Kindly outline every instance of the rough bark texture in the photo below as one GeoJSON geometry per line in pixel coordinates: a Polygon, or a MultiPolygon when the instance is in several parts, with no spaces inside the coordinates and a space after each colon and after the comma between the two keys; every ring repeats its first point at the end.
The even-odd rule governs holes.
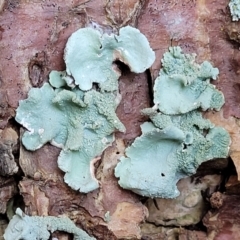
{"type": "MultiPolygon", "coordinates": [[[[232,141],[230,155],[234,162],[238,173],[240,173],[240,147],[239,143],[240,129],[239,125],[240,111],[240,84],[239,80],[240,68],[239,34],[240,24],[232,22],[227,0],[212,1],[208,0],[129,0],[75,0],[71,1],[61,0],[32,1],[22,0],[0,0],[0,127],[3,131],[0,140],[0,200],[0,213],[5,213],[7,204],[11,198],[19,192],[23,199],[26,213],[30,215],[67,215],[81,227],[98,239],[177,239],[206,239],[206,234],[202,231],[192,231],[178,228],[164,229],[148,223],[140,229],[140,225],[147,217],[148,211],[144,203],[147,200],[119,187],[113,174],[113,170],[117,163],[120,156],[124,154],[125,147],[132,142],[134,138],[140,134],[140,124],[146,120],[140,113],[141,109],[152,105],[152,86],[161,66],[160,59],[169,46],[180,45],[185,53],[197,52],[197,61],[201,62],[207,60],[220,69],[220,74],[216,87],[224,93],[226,101],[221,113],[207,113],[206,117],[210,118],[217,125],[221,125],[227,129],[231,135],[232,141]],[[122,100],[117,110],[118,116],[125,125],[127,130],[125,134],[116,133],[116,142],[106,150],[97,166],[96,175],[101,184],[101,188],[88,194],[82,194],[72,190],[63,182],[63,173],[58,169],[56,161],[60,150],[50,145],[46,145],[35,152],[28,152],[21,146],[20,150],[19,171],[14,160],[18,162],[19,147],[17,137],[13,134],[10,140],[6,131],[13,125],[19,129],[18,125],[13,120],[19,100],[26,98],[28,90],[32,87],[39,87],[47,81],[50,70],[64,70],[63,53],[65,44],[69,36],[79,28],[87,26],[100,27],[107,32],[116,32],[119,28],[128,24],[137,27],[148,39],[156,54],[156,60],[151,69],[143,74],[136,75],[124,70],[119,82],[122,100]],[[14,177],[4,175],[15,174],[14,177]]],[[[239,200],[239,192],[233,196],[227,195],[223,197],[223,203],[222,208],[218,203],[218,195],[211,197],[210,191],[204,195],[204,199],[209,201],[215,209],[216,216],[214,222],[217,227],[212,226],[212,211],[206,216],[204,222],[208,229],[209,236],[221,236],[215,239],[224,239],[225,234],[232,239],[238,239],[239,221],[237,204],[239,200]],[[226,218],[232,219],[229,226],[226,218]]],[[[219,168],[210,164],[201,166],[201,175],[208,174],[209,168],[214,169],[214,173],[221,174],[224,181],[228,161],[224,160],[215,163],[219,168]]],[[[61,233],[53,233],[59,240],[70,239],[68,235],[61,233]]],[[[0,224],[1,228],[6,224],[5,220],[1,220],[0,224]]],[[[211,206],[206,204],[205,211],[211,206]]],[[[224,190],[223,186],[219,186],[219,190],[224,190]]],[[[223,180],[219,185],[225,185],[223,180]]]]}
{"type": "Polygon", "coordinates": [[[0,175],[3,176],[13,175],[13,174],[17,173],[18,169],[18,167],[15,161],[14,156],[13,154],[17,152],[18,136],[16,132],[11,128],[5,128],[4,130],[0,130],[0,160],[1,158],[0,167],[0,175]]]}
{"type": "Polygon", "coordinates": [[[207,236],[205,232],[201,231],[197,231],[193,230],[194,231],[183,229],[185,228],[169,228],[158,226],[157,228],[155,225],[147,223],[143,223],[141,227],[142,231],[142,240],[152,240],[166,239],[190,240],[194,239],[193,240],[197,239],[198,240],[206,240],[207,238],[207,236]]]}
{"type": "Polygon", "coordinates": [[[199,177],[193,178],[189,177],[180,180],[177,185],[181,195],[174,199],[163,199],[159,198],[153,199],[147,199],[146,205],[149,211],[149,217],[147,218],[147,222],[151,222],[158,226],[186,226],[193,225],[199,223],[204,215],[205,215],[208,208],[208,203],[204,199],[204,195],[207,191],[210,195],[214,193],[221,183],[221,179],[220,175],[207,175],[201,178],[199,177]]]}
{"type": "Polygon", "coordinates": [[[223,204],[221,208],[217,211],[212,210],[212,211],[207,212],[209,213],[204,217],[203,221],[208,230],[208,239],[214,239],[218,240],[223,239],[231,239],[235,240],[239,239],[240,235],[239,233],[240,227],[239,223],[240,219],[239,212],[239,204],[240,196],[238,195],[224,195],[223,198],[223,204]]]}

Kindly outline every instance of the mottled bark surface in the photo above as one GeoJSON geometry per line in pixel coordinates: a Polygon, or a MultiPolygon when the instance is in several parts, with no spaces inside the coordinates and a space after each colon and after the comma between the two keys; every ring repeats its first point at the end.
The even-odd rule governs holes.
{"type": "Polygon", "coordinates": [[[152,224],[146,223],[145,223],[141,225],[142,235],[142,240],[155,240],[164,239],[168,239],[191,240],[195,240],[196,239],[201,240],[205,240],[207,239],[207,235],[204,231],[187,230],[183,228],[169,228],[156,226],[152,224]]]}
{"type": "MultiPolygon", "coordinates": [[[[19,150],[17,137],[6,140],[0,138],[0,154],[2,153],[0,168],[1,172],[0,185],[1,196],[0,213],[5,213],[7,204],[12,197],[18,193],[23,197],[26,213],[30,215],[56,216],[67,215],[81,227],[99,239],[166,239],[170,236],[180,239],[207,239],[202,227],[199,231],[179,230],[163,230],[160,226],[156,229],[153,225],[149,227],[140,229],[140,223],[147,219],[148,211],[144,204],[147,200],[119,187],[113,172],[120,156],[124,154],[125,147],[132,142],[134,138],[140,135],[140,124],[147,120],[140,114],[140,110],[152,105],[152,86],[161,66],[160,59],[169,46],[180,45],[185,53],[197,52],[197,61],[201,62],[207,60],[220,69],[220,76],[215,86],[225,94],[226,103],[220,113],[209,113],[205,115],[218,125],[222,125],[228,130],[232,138],[230,154],[240,174],[240,147],[239,142],[240,130],[239,126],[240,108],[240,87],[239,76],[240,70],[239,32],[240,25],[231,21],[230,13],[227,0],[212,1],[208,0],[129,0],[91,0],[55,1],[0,0],[0,128],[4,131],[12,126],[20,129],[13,119],[19,100],[26,98],[30,87],[39,87],[48,80],[48,75],[51,70],[64,70],[63,53],[65,44],[70,34],[82,27],[89,26],[102,29],[107,32],[117,32],[119,28],[128,24],[137,27],[148,39],[156,55],[156,60],[151,69],[143,74],[136,75],[124,70],[119,82],[122,100],[117,110],[118,116],[125,125],[127,130],[125,134],[116,133],[116,142],[104,152],[100,162],[96,164],[96,175],[101,184],[100,189],[87,194],[82,194],[70,189],[63,181],[63,173],[58,169],[56,160],[60,150],[50,145],[46,145],[35,152],[26,151],[23,146],[19,150]],[[19,170],[17,170],[18,158],[20,150],[19,170]],[[12,174],[14,177],[2,176],[12,174]]],[[[237,203],[239,196],[233,197],[226,196],[223,201],[223,210],[219,209],[220,213],[213,224],[220,225],[221,217],[229,217],[233,211],[239,214],[237,203]],[[229,206],[225,215],[221,213],[228,205],[229,200],[229,206]]],[[[233,215],[232,222],[236,221],[231,231],[233,237],[239,229],[239,221],[238,216],[233,215]]],[[[210,217],[206,217],[204,221],[208,229],[208,233],[216,231],[220,234],[220,230],[209,226],[210,217]]],[[[60,239],[71,239],[64,233],[54,233],[60,239]]],[[[224,176],[227,165],[216,171],[224,176]]],[[[201,171],[207,173],[210,165],[205,165],[201,171]]],[[[210,195],[206,194],[203,198],[210,201],[210,195]]],[[[220,190],[224,190],[224,186],[219,186],[220,190]]],[[[1,227],[6,223],[3,219],[1,227]]],[[[224,221],[223,228],[228,225],[224,221]]]]}
{"type": "Polygon", "coordinates": [[[239,231],[240,229],[239,220],[240,222],[239,208],[239,204],[240,196],[238,195],[224,195],[223,198],[223,204],[219,210],[218,211],[214,210],[208,212],[208,214],[204,217],[203,221],[208,230],[208,233],[209,239],[231,239],[235,240],[239,239],[240,235],[239,231]]]}
{"type": "Polygon", "coordinates": [[[194,178],[190,177],[186,178],[180,180],[177,185],[179,190],[181,193],[177,198],[173,199],[164,199],[158,198],[152,199],[148,199],[146,203],[149,212],[149,216],[146,221],[153,223],[157,226],[186,226],[193,225],[199,223],[204,215],[205,215],[208,208],[208,203],[204,200],[204,196],[206,193],[210,195],[214,193],[219,186],[221,182],[221,175],[205,175],[207,176],[194,178]]]}

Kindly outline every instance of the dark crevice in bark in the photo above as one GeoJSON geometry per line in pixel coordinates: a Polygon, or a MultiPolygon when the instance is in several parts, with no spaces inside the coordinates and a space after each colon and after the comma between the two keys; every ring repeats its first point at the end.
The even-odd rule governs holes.
{"type": "Polygon", "coordinates": [[[150,106],[154,106],[154,100],[153,102],[154,97],[153,88],[153,80],[151,74],[150,69],[147,69],[146,72],[148,84],[149,96],[149,102],[150,106]]]}

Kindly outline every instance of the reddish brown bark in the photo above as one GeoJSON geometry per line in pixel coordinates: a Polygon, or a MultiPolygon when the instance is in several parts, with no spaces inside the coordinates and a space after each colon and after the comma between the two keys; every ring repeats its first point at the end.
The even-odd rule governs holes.
{"type": "MultiPolygon", "coordinates": [[[[149,72],[138,75],[132,74],[126,71],[120,79],[119,83],[122,100],[117,110],[118,116],[125,125],[127,130],[125,134],[116,133],[117,141],[105,151],[97,168],[96,175],[101,184],[101,188],[88,194],[82,194],[70,189],[63,181],[63,173],[58,169],[56,160],[60,150],[48,144],[35,152],[28,152],[22,147],[20,151],[20,166],[23,172],[18,172],[17,178],[24,176],[19,183],[19,190],[25,204],[26,213],[32,215],[67,215],[79,225],[99,239],[135,239],[141,237],[140,224],[147,216],[147,209],[141,202],[142,198],[119,187],[113,171],[127,144],[140,134],[140,124],[146,120],[140,113],[141,109],[151,106],[152,100],[152,85],[161,66],[160,60],[169,47],[175,45],[180,45],[185,53],[197,52],[197,61],[208,60],[221,71],[216,86],[224,93],[226,102],[221,113],[207,114],[216,124],[224,126],[232,135],[231,155],[238,169],[240,169],[240,151],[238,142],[239,124],[237,119],[240,115],[239,61],[240,57],[239,46],[240,42],[238,34],[240,24],[232,22],[226,0],[213,1],[207,0],[174,0],[170,1],[162,0],[133,0],[129,1],[113,0],[92,0],[54,1],[0,0],[0,125],[1,130],[11,126],[19,100],[25,99],[30,88],[40,86],[47,81],[50,70],[64,70],[63,53],[65,44],[69,36],[80,27],[90,26],[100,27],[107,32],[116,32],[120,27],[129,24],[138,28],[145,34],[156,54],[156,60],[149,72]]],[[[6,204],[16,192],[16,181],[8,188],[10,194],[5,196],[2,212],[6,212],[6,204]]],[[[187,236],[196,236],[194,232],[184,231],[181,239],[187,239],[187,236]]],[[[57,234],[59,239],[67,239],[66,235],[57,234]]],[[[201,231],[198,236],[206,236],[201,231]]],[[[147,237],[145,232],[142,236],[147,237]]],[[[1,187],[2,192],[6,191],[1,187]]]]}

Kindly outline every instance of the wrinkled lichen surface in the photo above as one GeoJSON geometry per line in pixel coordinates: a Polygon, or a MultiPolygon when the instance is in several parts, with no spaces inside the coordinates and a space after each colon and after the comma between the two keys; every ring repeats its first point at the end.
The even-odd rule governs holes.
{"type": "Polygon", "coordinates": [[[164,55],[163,68],[160,72],[160,76],[156,81],[154,88],[154,101],[158,103],[152,108],[143,110],[143,113],[149,116],[152,122],[147,122],[142,125],[142,135],[135,140],[131,146],[126,149],[126,157],[122,157],[115,170],[115,176],[119,178],[119,185],[141,195],[150,197],[173,198],[177,197],[179,194],[176,184],[181,178],[189,176],[195,173],[199,165],[205,161],[217,158],[222,158],[227,157],[230,143],[230,138],[228,132],[224,129],[220,127],[215,127],[210,121],[203,118],[201,112],[193,109],[203,107],[206,109],[210,107],[218,109],[222,106],[224,102],[222,94],[209,84],[209,79],[211,76],[215,78],[218,70],[211,67],[210,63],[204,62],[201,66],[194,64],[194,57],[191,55],[182,55],[180,47],[173,47],[164,55]]]}
{"type": "Polygon", "coordinates": [[[75,190],[86,193],[95,190],[100,186],[95,176],[94,165],[106,147],[112,144],[115,130],[125,132],[125,127],[118,118],[115,111],[119,103],[118,80],[120,73],[116,68],[114,61],[118,60],[128,64],[131,70],[138,73],[146,70],[153,63],[155,56],[145,36],[137,29],[130,27],[125,27],[120,30],[119,36],[112,34],[102,34],[97,30],[90,28],[84,28],[77,31],[71,35],[66,45],[65,52],[66,71],[51,71],[49,78],[50,84],[46,83],[40,88],[34,88],[29,91],[28,98],[20,102],[16,116],[16,120],[25,127],[28,131],[23,134],[22,141],[25,147],[29,150],[33,151],[38,149],[48,142],[62,149],[58,159],[58,167],[66,173],[64,179],[67,184],[75,190]],[[98,89],[93,89],[93,83],[99,83],[98,89]]]}
{"type": "Polygon", "coordinates": [[[52,233],[56,231],[64,231],[73,234],[75,240],[94,240],[95,238],[89,236],[86,232],[75,226],[75,225],[69,218],[65,217],[60,217],[44,216],[46,217],[33,216],[31,217],[27,215],[19,208],[16,211],[16,216],[15,214],[7,227],[4,236],[5,240],[44,240],[48,240],[50,236],[50,232],[52,233]]]}
{"type": "Polygon", "coordinates": [[[114,94],[108,93],[103,94],[93,90],[89,91],[85,94],[80,90],[76,89],[72,91],[64,89],[58,89],[54,90],[47,82],[41,89],[34,88],[30,90],[28,99],[21,102],[17,111],[16,120],[22,124],[28,131],[23,134],[22,141],[25,147],[29,150],[33,151],[41,147],[49,141],[55,146],[63,148],[58,160],[59,167],[66,172],[65,181],[73,188],[82,192],[87,192],[95,189],[99,186],[97,180],[91,175],[90,168],[90,161],[96,156],[100,155],[105,148],[112,142],[114,138],[112,134],[116,129],[122,131],[125,129],[115,113],[116,105],[114,94]]]}
{"type": "Polygon", "coordinates": [[[213,68],[209,62],[205,61],[200,65],[195,62],[196,54],[183,54],[180,47],[171,47],[168,52],[165,53],[162,60],[162,69],[160,70],[159,77],[155,80],[154,91],[154,103],[157,104],[160,111],[165,114],[182,114],[200,108],[203,110],[212,109],[220,110],[224,102],[223,94],[215,88],[215,86],[210,83],[210,79],[216,80],[219,72],[217,68],[213,68]]]}

